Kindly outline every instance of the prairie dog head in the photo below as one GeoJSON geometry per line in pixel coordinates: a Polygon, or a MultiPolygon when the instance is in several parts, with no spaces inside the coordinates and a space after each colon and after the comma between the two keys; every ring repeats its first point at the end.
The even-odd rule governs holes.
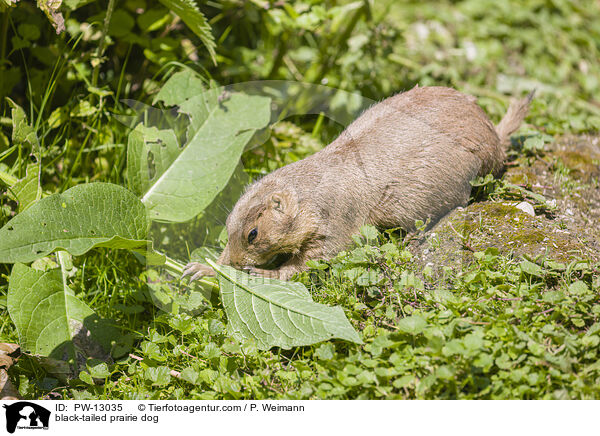
{"type": "Polygon", "coordinates": [[[218,263],[228,264],[237,268],[268,265],[276,256],[281,254],[292,255],[298,252],[305,238],[299,202],[295,190],[263,179],[252,185],[238,201],[227,219],[228,242],[220,258],[218,263]]]}

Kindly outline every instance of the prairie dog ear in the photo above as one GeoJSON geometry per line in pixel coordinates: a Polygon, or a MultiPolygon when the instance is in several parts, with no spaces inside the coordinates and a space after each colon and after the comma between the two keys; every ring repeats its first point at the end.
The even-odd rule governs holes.
{"type": "Polygon", "coordinates": [[[298,204],[297,199],[294,193],[287,190],[275,192],[271,195],[269,203],[269,207],[274,210],[289,216],[295,216],[298,211],[298,204]]]}

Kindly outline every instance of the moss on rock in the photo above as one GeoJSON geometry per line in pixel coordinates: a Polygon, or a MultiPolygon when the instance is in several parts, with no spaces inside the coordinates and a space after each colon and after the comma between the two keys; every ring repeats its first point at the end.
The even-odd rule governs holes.
{"type": "Polygon", "coordinates": [[[521,186],[556,203],[556,209],[550,214],[529,215],[516,207],[520,201],[505,200],[477,202],[451,212],[431,230],[411,242],[410,247],[422,265],[428,265],[439,271],[446,266],[459,270],[473,261],[473,253],[495,247],[503,254],[507,256],[551,259],[563,263],[578,259],[586,259],[594,263],[600,261],[600,159],[599,137],[585,137],[562,138],[549,145],[543,156],[532,157],[520,156],[506,172],[503,177],[507,182],[521,186]]]}

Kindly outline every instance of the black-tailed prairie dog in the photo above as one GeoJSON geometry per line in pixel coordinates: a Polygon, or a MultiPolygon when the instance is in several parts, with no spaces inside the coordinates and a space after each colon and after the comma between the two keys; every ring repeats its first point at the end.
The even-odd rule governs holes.
{"type": "MultiPolygon", "coordinates": [[[[410,231],[418,220],[434,223],[456,207],[465,205],[470,197],[472,179],[491,173],[496,175],[502,170],[509,136],[520,126],[527,112],[532,96],[513,102],[499,124],[495,127],[474,98],[446,87],[418,87],[389,98],[369,108],[335,140],[322,150],[304,159],[278,169],[250,185],[227,218],[228,243],[217,262],[256,274],[288,280],[295,273],[307,269],[306,260],[331,258],[352,243],[351,235],[356,234],[362,225],[369,224],[382,228],[401,227],[410,231]],[[275,258],[286,260],[272,269],[265,269],[275,258]]],[[[183,275],[193,274],[192,279],[215,273],[208,267],[198,263],[189,263],[183,275]]]]}

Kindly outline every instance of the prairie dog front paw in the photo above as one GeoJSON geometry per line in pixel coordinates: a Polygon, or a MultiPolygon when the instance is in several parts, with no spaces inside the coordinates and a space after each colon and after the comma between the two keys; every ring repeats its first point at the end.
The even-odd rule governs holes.
{"type": "Polygon", "coordinates": [[[189,262],[184,268],[182,276],[182,279],[188,275],[192,275],[190,282],[205,276],[215,276],[215,271],[209,266],[202,264],[198,262],[189,262]]]}

